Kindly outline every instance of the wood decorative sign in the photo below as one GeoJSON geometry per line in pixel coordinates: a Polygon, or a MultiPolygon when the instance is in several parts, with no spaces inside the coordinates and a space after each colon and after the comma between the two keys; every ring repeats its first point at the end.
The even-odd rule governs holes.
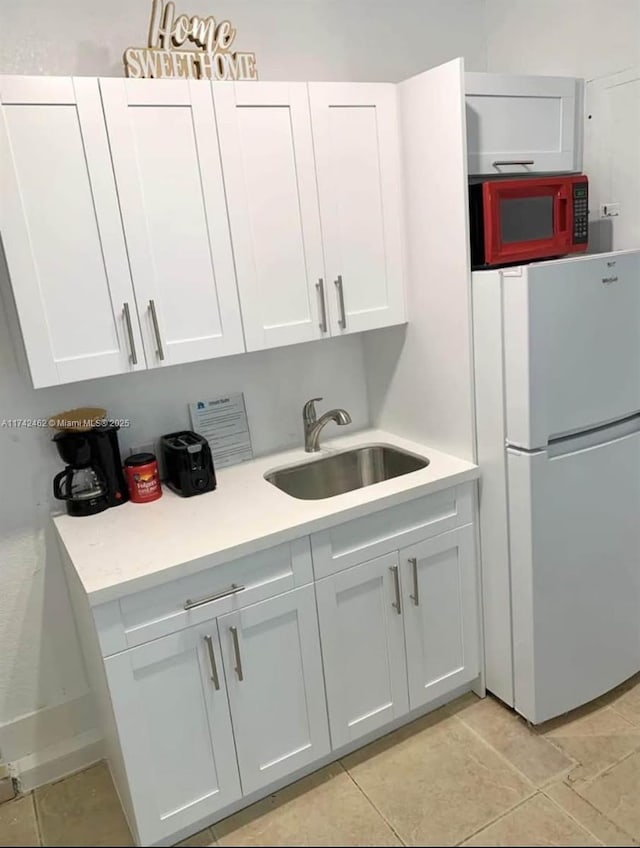
{"type": "Polygon", "coordinates": [[[131,78],[177,78],[219,80],[258,80],[255,53],[233,51],[232,46],[236,36],[236,30],[227,19],[219,22],[212,16],[204,17],[182,14],[176,15],[175,2],[161,0],[153,0],[148,42],[148,48],[129,47],[124,54],[124,63],[127,76],[131,78]],[[189,42],[194,47],[184,47],[189,42]]]}

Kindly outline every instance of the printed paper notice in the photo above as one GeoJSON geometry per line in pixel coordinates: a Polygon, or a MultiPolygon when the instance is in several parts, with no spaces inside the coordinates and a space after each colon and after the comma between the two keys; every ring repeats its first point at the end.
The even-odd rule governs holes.
{"type": "Polygon", "coordinates": [[[189,405],[193,429],[208,440],[216,467],[224,467],[251,460],[253,455],[243,393],[235,393],[204,401],[198,401],[189,405]]]}

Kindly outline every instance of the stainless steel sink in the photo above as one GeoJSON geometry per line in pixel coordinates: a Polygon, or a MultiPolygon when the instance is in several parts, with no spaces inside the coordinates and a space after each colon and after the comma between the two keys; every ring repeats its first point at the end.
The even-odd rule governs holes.
{"type": "Polygon", "coordinates": [[[265,480],[291,496],[300,499],[324,499],[407,474],[427,467],[430,460],[387,445],[370,445],[331,455],[302,464],[280,469],[265,475],[265,480]]]}

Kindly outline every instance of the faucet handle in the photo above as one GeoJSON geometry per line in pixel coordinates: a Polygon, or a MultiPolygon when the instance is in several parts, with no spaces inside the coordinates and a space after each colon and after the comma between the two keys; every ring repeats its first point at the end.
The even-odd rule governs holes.
{"type": "Polygon", "coordinates": [[[317,397],[309,400],[304,404],[303,411],[303,417],[305,424],[311,424],[315,423],[317,418],[316,414],[315,403],[323,400],[323,397],[317,397]]]}

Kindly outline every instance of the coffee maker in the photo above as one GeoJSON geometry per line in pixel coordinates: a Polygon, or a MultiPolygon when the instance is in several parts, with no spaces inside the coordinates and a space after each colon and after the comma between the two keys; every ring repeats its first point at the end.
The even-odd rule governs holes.
{"type": "Polygon", "coordinates": [[[53,438],[61,458],[66,464],[66,468],[55,476],[53,483],[53,492],[55,497],[66,502],[67,512],[73,516],[85,516],[92,515],[127,501],[129,497],[121,461],[117,432],[119,428],[114,425],[101,425],[84,432],[70,430],[57,433],[53,438]]]}

